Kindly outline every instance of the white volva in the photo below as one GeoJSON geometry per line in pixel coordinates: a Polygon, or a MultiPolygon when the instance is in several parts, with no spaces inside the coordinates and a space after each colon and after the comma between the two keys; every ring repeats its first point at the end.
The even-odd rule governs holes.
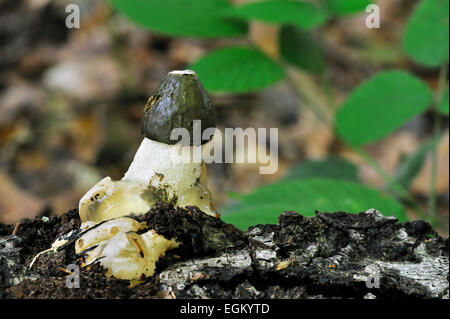
{"type": "Polygon", "coordinates": [[[130,218],[123,217],[108,221],[90,230],[77,240],[75,244],[76,254],[84,253],[83,267],[98,261],[107,271],[107,275],[111,275],[119,279],[134,280],[142,279],[144,275],[148,277],[153,276],[157,260],[164,255],[167,250],[179,247],[175,240],[168,240],[162,236],[151,230],[141,234],[136,232],[146,226],[130,218]]]}

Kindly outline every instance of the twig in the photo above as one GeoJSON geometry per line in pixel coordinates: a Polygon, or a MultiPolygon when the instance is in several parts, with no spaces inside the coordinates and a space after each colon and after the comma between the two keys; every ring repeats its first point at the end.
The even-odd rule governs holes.
{"type": "Polygon", "coordinates": [[[405,188],[399,183],[386,171],[384,169],[371,155],[361,148],[353,148],[359,156],[376,171],[378,175],[380,175],[383,179],[400,198],[407,201],[407,203],[411,205],[414,212],[418,214],[422,219],[426,219],[427,215],[420,207],[415,200],[405,188]]]}
{"type": "Polygon", "coordinates": [[[29,268],[30,270],[40,255],[53,251],[53,248],[50,248],[46,250],[40,252],[34,257],[29,266],[29,268]]]}
{"type": "Polygon", "coordinates": [[[17,222],[14,228],[12,235],[16,236],[18,232],[20,226],[20,222],[17,222]]]}
{"type": "Polygon", "coordinates": [[[288,84],[297,97],[304,102],[303,105],[311,111],[315,115],[318,120],[328,127],[332,126],[333,121],[329,117],[322,109],[320,105],[319,105],[311,99],[306,96],[298,86],[293,79],[289,72],[285,72],[287,73],[286,79],[288,84]]]}
{"type": "Polygon", "coordinates": [[[448,72],[448,65],[443,65],[440,70],[438,87],[435,93],[433,106],[434,110],[433,137],[433,144],[431,152],[431,170],[430,183],[429,206],[429,212],[430,224],[435,228],[437,217],[437,198],[436,190],[437,172],[438,159],[437,158],[437,145],[440,138],[441,118],[437,108],[442,100],[444,91],[445,83],[447,78],[448,72]]]}
{"type": "Polygon", "coordinates": [[[67,270],[67,269],[60,267],[58,267],[59,270],[71,275],[72,274],[74,274],[72,272],[67,270]]]}

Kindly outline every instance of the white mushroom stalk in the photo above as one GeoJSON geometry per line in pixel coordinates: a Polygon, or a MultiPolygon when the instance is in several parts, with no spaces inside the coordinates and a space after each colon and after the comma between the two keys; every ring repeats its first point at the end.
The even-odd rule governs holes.
{"type": "Polygon", "coordinates": [[[211,195],[206,186],[207,182],[206,167],[204,163],[194,161],[192,154],[193,146],[170,145],[154,141],[144,138],[131,164],[122,181],[132,182],[150,185],[149,187],[160,192],[159,196],[168,202],[174,202],[175,206],[183,207],[190,206],[196,206],[206,214],[218,217],[212,203],[211,195]]]}
{"type": "Polygon", "coordinates": [[[114,181],[109,177],[104,178],[88,191],[79,202],[79,210],[81,221],[98,223],[102,221],[124,216],[145,214],[157,203],[171,203],[178,207],[195,206],[208,215],[219,217],[213,206],[211,195],[206,186],[207,181],[206,168],[203,162],[196,163],[189,155],[189,150],[184,152],[181,148],[194,148],[190,146],[170,145],[144,138],[128,170],[120,181],[114,181]],[[173,156],[179,156],[178,160],[173,156]]]}

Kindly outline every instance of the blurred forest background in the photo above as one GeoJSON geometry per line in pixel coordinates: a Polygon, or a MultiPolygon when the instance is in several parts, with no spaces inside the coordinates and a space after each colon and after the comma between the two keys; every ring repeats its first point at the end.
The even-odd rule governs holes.
{"type": "MultiPolygon", "coordinates": [[[[0,0],[0,222],[13,223],[24,217],[63,213],[77,206],[81,196],[104,176],[120,179],[128,167],[141,140],[139,125],[142,109],[161,78],[169,71],[186,68],[214,49],[228,45],[250,43],[276,61],[280,55],[279,40],[281,25],[254,20],[249,20],[246,39],[231,37],[196,37],[176,36],[144,28],[125,17],[108,2],[99,0],[0,0]],[[71,3],[79,4],[81,12],[80,28],[71,29],[65,28],[66,6],[71,3]]],[[[361,12],[330,19],[313,31],[322,51],[307,57],[314,63],[316,54],[323,54],[325,72],[315,75],[290,65],[283,65],[288,77],[259,89],[248,92],[210,93],[218,112],[218,128],[279,127],[279,169],[275,175],[260,175],[258,164],[208,164],[209,186],[219,213],[235,203],[234,194],[245,194],[281,180],[311,177],[332,177],[353,180],[391,196],[403,203],[409,218],[425,218],[417,212],[429,213],[430,193],[436,194],[436,224],[440,232],[448,234],[449,195],[449,130],[446,115],[438,127],[439,135],[435,148],[436,178],[432,184],[432,152],[417,154],[417,150],[433,137],[436,113],[431,109],[419,114],[388,136],[364,146],[364,153],[356,152],[336,136],[335,130],[317,116],[308,103],[333,105],[335,108],[321,108],[320,112],[327,118],[333,118],[335,110],[359,84],[381,70],[395,68],[406,70],[436,90],[439,85],[439,68],[422,66],[411,61],[401,50],[399,44],[409,18],[419,0],[380,0],[381,29],[369,29],[365,27],[366,12],[361,12]],[[380,171],[409,180],[403,184],[408,192],[407,200],[394,194],[380,171]],[[295,86],[308,93],[308,98],[296,91],[295,86]],[[366,154],[376,161],[376,166],[365,158],[366,154]]],[[[242,5],[256,1],[234,0],[232,5],[242,5]]]]}

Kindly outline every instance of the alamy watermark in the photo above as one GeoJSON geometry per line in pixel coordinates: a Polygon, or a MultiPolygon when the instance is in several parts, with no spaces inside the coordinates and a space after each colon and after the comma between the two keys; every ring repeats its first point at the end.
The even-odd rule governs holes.
{"type": "Polygon", "coordinates": [[[370,29],[375,28],[380,28],[380,8],[378,5],[374,4],[370,4],[365,8],[366,13],[369,13],[366,18],[365,23],[366,27],[370,29]]]}
{"type": "MultiPolygon", "coordinates": [[[[76,28],[80,28],[80,9],[78,5],[73,3],[67,5],[65,11],[67,13],[69,13],[66,18],[65,23],[66,27],[70,29],[76,28]]],[[[368,13],[365,22],[366,27],[370,29],[375,28],[380,28],[380,7],[376,4],[370,4],[366,7],[365,12],[368,13]]]]}
{"type": "Polygon", "coordinates": [[[208,164],[213,163],[256,163],[260,164],[259,170],[260,174],[272,174],[276,172],[278,168],[278,128],[246,128],[245,130],[241,128],[225,128],[224,133],[216,128],[207,128],[202,130],[200,120],[193,120],[193,135],[191,140],[189,129],[183,128],[176,128],[171,131],[170,139],[178,142],[170,154],[172,162],[176,164],[193,162],[198,163],[204,162],[208,164]],[[201,140],[209,140],[214,139],[207,143],[201,146],[201,140]],[[193,146],[189,146],[191,141],[193,141],[193,146]]]}
{"type": "Polygon", "coordinates": [[[365,270],[369,275],[367,276],[366,283],[366,287],[369,289],[376,288],[380,288],[380,270],[378,266],[376,265],[368,265],[365,269],[365,270]]]}
{"type": "Polygon", "coordinates": [[[65,13],[69,13],[66,18],[65,23],[65,24],[68,29],[79,28],[80,28],[80,9],[78,5],[76,4],[70,4],[66,6],[65,13]]]}
{"type": "Polygon", "coordinates": [[[78,265],[73,264],[69,264],[66,268],[65,271],[70,274],[66,277],[66,287],[69,288],[80,288],[80,269],[78,265]]]}

